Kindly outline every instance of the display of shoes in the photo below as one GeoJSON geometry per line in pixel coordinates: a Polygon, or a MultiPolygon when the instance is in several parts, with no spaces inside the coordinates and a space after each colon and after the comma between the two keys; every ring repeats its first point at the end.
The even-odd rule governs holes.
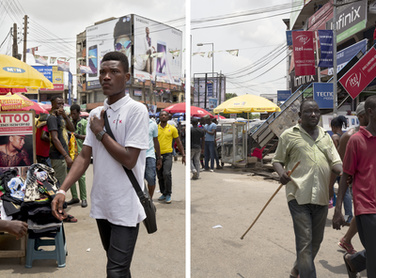
{"type": "Polygon", "coordinates": [[[88,206],[87,201],[88,200],[82,200],[81,205],[82,208],[84,208],[88,206]]]}
{"type": "Polygon", "coordinates": [[[71,200],[67,202],[67,205],[70,205],[79,203],[81,201],[77,198],[72,198],[71,200]]]}

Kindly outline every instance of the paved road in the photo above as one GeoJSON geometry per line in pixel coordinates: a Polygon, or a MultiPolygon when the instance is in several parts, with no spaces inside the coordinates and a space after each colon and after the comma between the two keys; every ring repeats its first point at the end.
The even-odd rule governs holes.
{"type": "MultiPolygon", "coordinates": [[[[192,218],[192,236],[191,277],[195,278],[208,277],[256,278],[261,277],[269,277],[274,278],[289,277],[290,270],[295,259],[295,247],[292,223],[283,188],[276,196],[253,227],[242,240],[240,238],[251,224],[263,207],[279,186],[278,182],[271,180],[266,180],[262,177],[242,172],[238,169],[228,168],[214,172],[202,172],[199,180],[192,181],[192,218]]],[[[345,234],[347,228],[337,231],[332,229],[331,224],[333,209],[329,211],[324,240],[315,261],[318,277],[339,277],[348,278],[342,258],[344,254],[337,245],[338,240],[345,234]]],[[[356,250],[361,250],[362,246],[357,235],[352,242],[356,250]]]]}
{"type": "MultiPolygon", "coordinates": [[[[196,278],[212,277],[231,278],[288,277],[290,269],[295,258],[292,224],[283,188],[277,195],[244,239],[239,239],[249,226],[278,186],[278,182],[227,167],[214,173],[201,171],[200,179],[191,182],[191,277],[196,278]]],[[[173,202],[169,205],[156,201],[159,231],[149,236],[142,225],[131,269],[134,277],[144,278],[173,277],[190,277],[185,275],[185,169],[179,160],[173,164],[173,202]]],[[[77,224],[65,223],[68,248],[67,264],[65,268],[58,268],[53,260],[34,261],[32,269],[27,269],[16,259],[0,259],[0,277],[97,277],[105,277],[106,258],[100,242],[95,221],[89,217],[90,201],[87,209],[74,204],[68,212],[79,219],[77,224]]],[[[343,236],[347,228],[337,231],[330,228],[333,210],[329,210],[323,244],[315,261],[318,277],[328,277],[343,278],[347,277],[342,257],[344,253],[336,246],[337,240],[343,236]]],[[[87,172],[88,190],[91,188],[92,172],[90,168],[87,172]]],[[[362,249],[357,235],[353,242],[356,251],[362,249]]],[[[160,195],[156,192],[155,199],[160,195]]]]}
{"type": "MultiPolygon", "coordinates": [[[[154,201],[157,208],[158,232],[148,235],[145,227],[141,225],[131,269],[133,277],[145,278],[150,277],[185,277],[185,204],[184,200],[185,194],[185,169],[180,161],[173,163],[173,192],[171,205],[154,201]]],[[[73,205],[68,212],[78,218],[78,223],[64,223],[67,240],[68,255],[65,268],[58,268],[54,260],[34,260],[32,269],[25,269],[24,264],[20,264],[19,259],[0,259],[0,277],[24,277],[28,276],[34,278],[56,277],[60,278],[67,277],[71,278],[80,277],[94,278],[105,277],[106,256],[99,237],[95,220],[89,217],[90,199],[88,208],[82,208],[78,205],[73,205]]],[[[92,179],[92,172],[91,165],[87,172],[87,188],[90,193],[92,179]]],[[[159,197],[160,193],[155,193],[155,200],[159,197]]],[[[67,193],[67,200],[70,200],[70,193],[67,193]]]]}

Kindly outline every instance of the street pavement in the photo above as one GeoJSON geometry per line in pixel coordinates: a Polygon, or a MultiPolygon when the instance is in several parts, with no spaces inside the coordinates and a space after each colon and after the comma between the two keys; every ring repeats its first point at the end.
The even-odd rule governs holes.
{"type": "MultiPolygon", "coordinates": [[[[274,278],[288,277],[295,258],[295,244],[291,218],[286,199],[284,186],[277,194],[252,228],[242,240],[240,239],[264,206],[279,186],[278,182],[248,173],[236,168],[224,167],[224,169],[213,172],[201,172],[199,180],[192,181],[191,190],[191,226],[192,230],[191,237],[191,277],[195,278],[206,277],[257,278],[261,277],[274,278]]],[[[342,278],[348,277],[343,260],[343,252],[336,244],[347,230],[347,226],[339,231],[332,229],[333,209],[330,209],[328,215],[323,243],[317,256],[315,262],[318,277],[329,278],[329,277],[342,278]]],[[[357,235],[352,239],[355,250],[362,250],[362,246],[357,235]]],[[[362,277],[366,277],[366,273],[362,273],[362,277]]]]}
{"type": "MultiPolygon", "coordinates": [[[[173,163],[173,185],[172,204],[167,204],[157,201],[160,194],[156,192],[154,196],[157,211],[158,231],[150,236],[142,224],[131,268],[132,276],[141,278],[184,277],[202,278],[206,277],[237,278],[288,277],[295,258],[295,246],[291,219],[283,188],[272,201],[253,227],[242,240],[240,238],[251,224],[268,200],[279,186],[278,182],[245,172],[240,169],[228,166],[221,170],[200,173],[200,179],[191,181],[191,275],[185,273],[185,169],[180,160],[173,163]]],[[[106,257],[99,238],[95,220],[89,217],[90,201],[89,196],[89,205],[86,209],[74,204],[67,212],[78,218],[78,223],[64,223],[67,240],[68,254],[65,268],[58,268],[54,260],[34,260],[32,269],[26,269],[19,259],[0,259],[0,277],[105,277],[106,257]]],[[[337,245],[338,240],[345,234],[347,228],[337,231],[332,229],[331,224],[334,209],[330,209],[327,220],[324,240],[315,261],[318,277],[348,278],[343,261],[343,252],[337,245]]],[[[92,167],[87,170],[87,188],[90,193],[92,178],[92,167]]],[[[362,246],[357,234],[352,241],[356,250],[361,250],[362,246]]],[[[66,200],[70,199],[69,192],[66,200]]]]}

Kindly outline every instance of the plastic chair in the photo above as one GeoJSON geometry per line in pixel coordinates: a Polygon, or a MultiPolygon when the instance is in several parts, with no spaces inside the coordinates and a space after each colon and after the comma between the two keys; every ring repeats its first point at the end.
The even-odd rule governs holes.
{"type": "Polygon", "coordinates": [[[52,238],[48,234],[34,238],[33,232],[29,232],[29,236],[27,242],[25,268],[32,268],[32,264],[33,260],[50,259],[54,259],[57,261],[58,267],[62,268],[66,266],[66,259],[67,251],[65,239],[65,235],[63,229],[63,225],[56,233],[54,238],[52,238]],[[40,246],[55,246],[55,249],[50,251],[44,250],[39,249],[40,246]],[[42,239],[44,238],[49,238],[51,239],[42,239]]]}

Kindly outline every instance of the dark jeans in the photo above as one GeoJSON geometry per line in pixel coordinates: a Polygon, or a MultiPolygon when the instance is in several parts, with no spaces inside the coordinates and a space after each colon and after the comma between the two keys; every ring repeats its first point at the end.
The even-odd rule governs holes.
{"type": "Polygon", "coordinates": [[[314,259],[318,252],[323,239],[324,232],[328,211],[328,206],[324,206],[309,204],[299,205],[296,200],[291,200],[288,204],[290,212],[292,217],[295,236],[297,259],[294,266],[299,272],[301,277],[311,278],[316,277],[316,271],[314,263],[314,259]]]}
{"type": "Polygon", "coordinates": [[[205,168],[206,170],[212,168],[210,169],[214,169],[214,163],[215,149],[215,145],[214,141],[205,141],[204,157],[205,161],[205,168]],[[210,167],[209,164],[209,160],[210,162],[210,167]]]}
{"type": "Polygon", "coordinates": [[[166,154],[162,154],[162,167],[158,170],[157,171],[157,176],[159,181],[159,185],[160,191],[163,195],[171,195],[172,191],[172,176],[171,172],[172,168],[172,153],[168,153],[166,154]]]}
{"type": "Polygon", "coordinates": [[[357,227],[360,240],[366,250],[364,250],[351,255],[350,259],[355,268],[357,272],[361,272],[362,270],[367,269],[367,274],[368,278],[376,278],[376,214],[366,214],[357,216],[356,217],[357,227]]]}
{"type": "Polygon", "coordinates": [[[130,267],[139,230],[139,224],[135,227],[128,227],[115,225],[104,219],[96,219],[98,228],[102,243],[107,255],[107,277],[110,278],[118,277],[131,278],[130,267]]]}

